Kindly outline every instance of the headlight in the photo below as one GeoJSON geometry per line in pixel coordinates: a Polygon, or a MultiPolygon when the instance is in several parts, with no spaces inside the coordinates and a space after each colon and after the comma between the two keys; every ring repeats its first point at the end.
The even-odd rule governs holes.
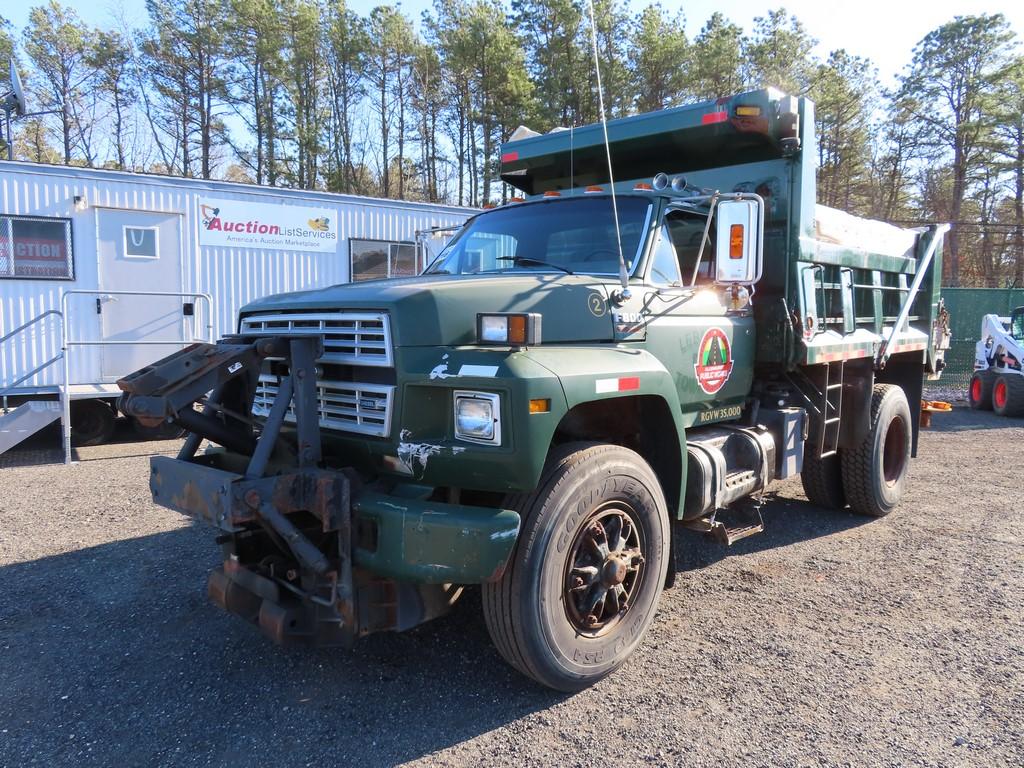
{"type": "Polygon", "coordinates": [[[473,442],[499,445],[501,441],[500,426],[500,398],[498,394],[466,391],[454,391],[454,400],[455,436],[459,439],[473,442]]]}
{"type": "Polygon", "coordinates": [[[477,317],[477,339],[479,344],[493,344],[515,346],[534,346],[541,343],[541,315],[537,313],[505,314],[499,314],[479,313],[477,317]]]}

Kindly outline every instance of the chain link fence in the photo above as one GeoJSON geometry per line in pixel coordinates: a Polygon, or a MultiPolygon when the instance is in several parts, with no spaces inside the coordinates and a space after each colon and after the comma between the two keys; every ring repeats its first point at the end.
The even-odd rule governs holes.
{"type": "Polygon", "coordinates": [[[975,345],[979,338],[982,318],[985,314],[994,313],[1006,318],[1015,307],[1024,305],[1024,289],[950,288],[942,288],[941,295],[950,314],[952,341],[945,358],[947,365],[939,382],[926,383],[927,390],[945,393],[948,400],[957,394],[965,396],[968,385],[973,372],[975,345]]]}

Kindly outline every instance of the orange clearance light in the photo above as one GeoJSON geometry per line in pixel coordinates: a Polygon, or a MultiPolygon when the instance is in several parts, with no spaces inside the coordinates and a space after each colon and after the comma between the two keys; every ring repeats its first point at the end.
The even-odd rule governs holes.
{"type": "Polygon", "coordinates": [[[585,188],[585,193],[601,193],[605,190],[600,186],[596,185],[592,185],[585,188]]]}
{"type": "Polygon", "coordinates": [[[527,324],[525,315],[510,315],[508,318],[508,343],[516,345],[525,345],[527,338],[527,324]]]}
{"type": "Polygon", "coordinates": [[[492,202],[488,202],[483,205],[483,209],[487,210],[496,208],[496,204],[492,202]]]}
{"type": "Polygon", "coordinates": [[[654,191],[654,187],[649,183],[643,182],[635,184],[633,191],[654,191]]]}
{"type": "Polygon", "coordinates": [[[761,114],[761,109],[759,106],[747,105],[737,105],[735,109],[735,113],[737,116],[748,117],[759,117],[761,114]]]}
{"type": "Polygon", "coordinates": [[[523,197],[510,197],[508,200],[509,203],[518,203],[525,202],[525,198],[523,197]]]}
{"type": "Polygon", "coordinates": [[[538,398],[529,400],[529,413],[532,414],[546,413],[550,412],[550,398],[538,398]]]}
{"type": "Polygon", "coordinates": [[[558,191],[552,190],[548,190],[543,193],[543,197],[560,197],[561,193],[558,191]]]}
{"type": "Polygon", "coordinates": [[[740,224],[732,224],[730,227],[730,246],[729,253],[730,259],[743,259],[744,232],[744,227],[740,224]]]}

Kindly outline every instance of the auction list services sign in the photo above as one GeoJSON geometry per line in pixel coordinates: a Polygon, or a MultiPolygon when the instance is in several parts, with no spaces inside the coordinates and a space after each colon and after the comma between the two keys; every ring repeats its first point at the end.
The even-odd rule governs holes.
{"type": "Polygon", "coordinates": [[[337,211],[296,206],[264,204],[233,200],[199,199],[200,223],[200,245],[240,248],[272,249],[334,253],[338,243],[338,230],[337,211]]]}

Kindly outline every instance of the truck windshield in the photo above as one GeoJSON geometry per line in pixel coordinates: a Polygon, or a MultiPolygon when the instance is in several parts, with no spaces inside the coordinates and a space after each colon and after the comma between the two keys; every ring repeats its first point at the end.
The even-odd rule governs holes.
{"type": "MultiPolygon", "coordinates": [[[[424,273],[459,274],[517,271],[548,271],[616,275],[619,271],[619,253],[616,241],[611,197],[571,198],[510,206],[480,215],[471,221],[424,273]]],[[[642,197],[618,197],[618,205],[622,250],[628,269],[632,271],[651,211],[651,201],[642,197]]]]}

